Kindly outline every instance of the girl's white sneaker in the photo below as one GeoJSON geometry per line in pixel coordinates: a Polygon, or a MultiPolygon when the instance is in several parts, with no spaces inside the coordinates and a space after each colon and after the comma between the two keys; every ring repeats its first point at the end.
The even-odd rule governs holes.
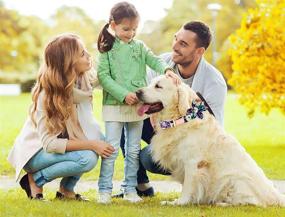
{"type": "Polygon", "coordinates": [[[126,200],[132,203],[136,203],[142,201],[142,198],[138,196],[136,192],[131,192],[129,193],[125,193],[123,199],[124,200],[126,200]]]}
{"type": "Polygon", "coordinates": [[[98,197],[97,202],[103,204],[107,204],[111,203],[111,193],[101,192],[103,193],[99,193],[98,197]]]}

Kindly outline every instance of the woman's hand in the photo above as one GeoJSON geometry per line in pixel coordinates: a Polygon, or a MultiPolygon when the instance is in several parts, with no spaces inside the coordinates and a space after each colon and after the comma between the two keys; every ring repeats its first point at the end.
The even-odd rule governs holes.
{"type": "Polygon", "coordinates": [[[95,152],[99,155],[104,158],[106,158],[110,156],[115,150],[111,145],[101,140],[68,140],[66,148],[66,151],[88,150],[96,151],[95,152]]]}
{"type": "Polygon", "coordinates": [[[166,77],[171,78],[172,78],[172,79],[176,85],[177,85],[181,84],[181,80],[178,75],[173,72],[173,71],[169,69],[165,71],[167,72],[165,73],[166,77]]]}
{"type": "Polygon", "coordinates": [[[109,144],[105,142],[100,140],[101,141],[94,141],[95,145],[94,143],[94,150],[97,154],[103,158],[107,158],[107,157],[111,156],[111,154],[115,151],[114,147],[109,144]]]}
{"type": "Polygon", "coordinates": [[[125,102],[129,105],[133,105],[137,103],[138,101],[138,99],[135,93],[132,92],[128,93],[128,94],[125,98],[125,102]]]}

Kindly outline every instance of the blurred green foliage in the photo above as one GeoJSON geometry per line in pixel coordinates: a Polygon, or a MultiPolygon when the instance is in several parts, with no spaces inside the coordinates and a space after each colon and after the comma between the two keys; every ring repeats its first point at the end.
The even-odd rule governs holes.
{"type": "MultiPolygon", "coordinates": [[[[23,81],[30,80],[25,78],[31,75],[34,77],[39,67],[44,47],[51,38],[58,34],[65,32],[72,32],[80,35],[94,58],[97,54],[96,45],[97,37],[105,21],[94,21],[81,9],[77,7],[64,6],[55,11],[54,15],[47,20],[43,20],[34,16],[25,16],[21,15],[16,11],[5,8],[5,6],[0,0],[0,20],[1,24],[0,29],[0,72],[11,73],[19,73],[23,81]]],[[[167,15],[159,21],[148,21],[144,24],[143,31],[138,37],[144,41],[157,54],[171,50],[172,39],[176,31],[185,23],[192,20],[200,20],[206,22],[211,28],[213,24],[213,17],[210,10],[207,7],[209,3],[214,3],[211,0],[173,0],[173,6],[167,11],[167,15]]],[[[232,72],[232,63],[227,52],[228,48],[227,38],[232,33],[240,26],[242,15],[248,8],[256,6],[254,0],[214,0],[215,3],[219,3],[222,7],[217,16],[216,21],[217,30],[216,33],[216,44],[218,55],[217,67],[222,71],[226,78],[230,76],[232,72]]],[[[206,53],[206,57],[210,62],[212,57],[211,45],[206,53]]],[[[7,79],[0,76],[0,83],[7,83],[7,79]]],[[[14,82],[18,82],[19,78],[17,76],[14,82]]],[[[12,76],[6,76],[11,80],[12,76]]]]}
{"type": "Polygon", "coordinates": [[[91,18],[86,15],[81,8],[64,6],[58,9],[50,19],[45,21],[35,16],[25,16],[21,15],[16,11],[5,8],[4,4],[0,2],[0,45],[0,83],[18,83],[25,82],[35,77],[42,59],[44,48],[50,39],[59,34],[66,32],[71,32],[80,35],[89,51],[95,56],[97,36],[102,25],[102,22],[94,22],[91,18]]]}
{"type": "MultiPolygon", "coordinates": [[[[227,39],[230,34],[240,27],[242,16],[242,14],[248,10],[248,8],[255,7],[256,5],[254,0],[217,0],[213,1],[209,0],[173,0],[173,6],[168,10],[165,18],[158,22],[150,22],[149,25],[152,29],[145,27],[148,31],[147,33],[141,34],[140,38],[157,53],[165,52],[171,50],[171,46],[174,34],[180,29],[183,24],[190,21],[197,20],[205,22],[211,29],[213,26],[213,17],[210,10],[206,7],[211,3],[217,3],[221,5],[221,8],[218,12],[216,19],[216,46],[218,54],[217,66],[227,78],[232,72],[231,65],[231,61],[228,52],[227,39]]],[[[205,56],[208,61],[212,61],[212,47],[210,44],[205,56]]]]}

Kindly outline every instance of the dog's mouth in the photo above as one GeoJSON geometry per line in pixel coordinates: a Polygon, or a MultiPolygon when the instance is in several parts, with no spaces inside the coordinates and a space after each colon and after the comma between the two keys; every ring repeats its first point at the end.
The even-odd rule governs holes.
{"type": "Polygon", "coordinates": [[[138,115],[143,116],[145,114],[152,114],[160,111],[164,108],[162,103],[160,102],[157,102],[153,103],[145,103],[140,106],[137,111],[138,115]]]}

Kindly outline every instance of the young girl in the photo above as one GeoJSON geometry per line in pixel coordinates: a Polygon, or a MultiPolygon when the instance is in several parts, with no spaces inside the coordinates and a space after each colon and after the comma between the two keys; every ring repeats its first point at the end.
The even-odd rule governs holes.
{"type": "Polygon", "coordinates": [[[137,115],[137,105],[138,100],[136,96],[135,91],[146,85],[146,65],[161,74],[165,73],[176,80],[176,76],[162,60],[157,57],[140,41],[134,39],[139,21],[139,16],[137,11],[132,4],[125,2],[121,2],[114,5],[111,11],[109,23],[104,26],[98,38],[98,48],[100,52],[98,67],[97,71],[99,80],[103,88],[103,118],[105,122],[106,134],[106,141],[115,148],[115,152],[109,157],[102,160],[100,175],[98,184],[99,186],[99,193],[98,202],[103,203],[111,203],[112,180],[114,169],[114,163],[118,153],[122,129],[124,128],[126,141],[125,143],[124,178],[124,199],[133,202],[138,202],[142,200],[137,194],[136,190],[137,182],[137,172],[139,165],[140,142],[144,117],[137,115]]]}
{"type": "Polygon", "coordinates": [[[56,198],[62,199],[67,198],[79,200],[87,200],[79,194],[74,194],[74,188],[83,173],[91,170],[97,163],[98,156],[107,157],[114,151],[113,147],[101,140],[101,135],[100,130],[94,119],[90,111],[92,100],[92,96],[90,78],[86,72],[91,68],[91,62],[90,57],[79,37],[72,34],[64,34],[57,37],[48,44],[45,50],[44,57],[44,63],[41,69],[35,86],[32,93],[33,102],[30,113],[9,155],[8,159],[16,170],[16,178],[18,179],[22,168],[28,173],[20,179],[20,185],[25,191],[28,197],[32,199],[43,199],[43,186],[47,183],[59,177],[63,177],[61,181],[59,190],[56,194],[56,198]],[[93,132],[92,136],[85,129],[93,132]]]}

